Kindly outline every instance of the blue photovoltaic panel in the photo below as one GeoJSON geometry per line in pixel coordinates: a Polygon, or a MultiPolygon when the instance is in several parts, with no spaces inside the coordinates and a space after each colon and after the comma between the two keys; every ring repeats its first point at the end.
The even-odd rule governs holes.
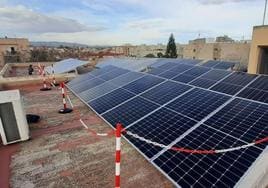
{"type": "Polygon", "coordinates": [[[204,67],[195,67],[191,69],[171,79],[173,79],[173,80],[185,83],[187,83],[193,80],[203,74],[209,71],[211,69],[204,67]]]}
{"type": "Polygon", "coordinates": [[[248,143],[252,143],[256,140],[261,139],[267,137],[268,133],[268,105],[255,102],[248,101],[241,99],[235,99],[206,121],[205,124],[223,132],[234,137],[244,141],[248,143]]]}
{"type": "Polygon", "coordinates": [[[190,89],[191,89],[191,87],[187,85],[176,83],[171,81],[167,81],[146,92],[143,94],[141,96],[146,98],[157,103],[162,105],[173,99],[183,93],[190,89]]]}
{"type": "Polygon", "coordinates": [[[111,83],[117,86],[122,86],[127,84],[144,76],[146,75],[141,73],[135,72],[129,72],[125,74],[115,78],[109,81],[111,83]]]}
{"type": "Polygon", "coordinates": [[[216,65],[220,63],[220,61],[208,60],[210,61],[205,62],[207,63],[202,64],[202,66],[209,67],[210,67],[210,68],[215,66],[216,65]]]}
{"type": "Polygon", "coordinates": [[[81,82],[90,80],[91,79],[95,78],[96,77],[90,74],[91,73],[87,73],[85,74],[79,75],[75,78],[69,82],[68,82],[67,86],[68,85],[71,87],[81,83],[81,82]]]}
{"type": "Polygon", "coordinates": [[[206,73],[200,77],[190,82],[189,84],[199,87],[206,88],[206,89],[210,87],[215,84],[216,84],[216,82],[222,79],[228,75],[232,73],[231,72],[222,70],[210,70],[210,71],[206,73]]]}
{"type": "Polygon", "coordinates": [[[115,70],[113,69],[118,69],[118,67],[113,66],[109,65],[107,66],[106,66],[100,69],[95,69],[92,71],[90,73],[95,76],[99,76],[103,74],[108,73],[110,71],[115,70]]]}
{"type": "Polygon", "coordinates": [[[72,87],[71,87],[74,92],[76,93],[80,93],[87,90],[97,86],[98,85],[99,85],[105,82],[104,80],[98,78],[94,78],[89,81],[85,81],[79,84],[72,87]]]}
{"type": "MultiPolygon", "coordinates": [[[[255,147],[250,147],[250,148],[218,154],[209,155],[184,153],[168,150],[155,159],[154,163],[160,168],[181,187],[206,187],[225,188],[234,187],[239,180],[260,154],[263,151],[255,147]]],[[[206,126],[201,125],[174,145],[176,147],[181,147],[189,149],[209,150],[214,149],[222,149],[240,146],[245,144],[245,143],[233,137],[227,135],[221,132],[206,126]]]]}
{"type": "Polygon", "coordinates": [[[219,107],[227,101],[230,97],[225,95],[201,89],[195,88],[195,89],[185,94],[166,106],[166,107],[174,110],[189,117],[197,120],[201,120],[219,107]]]}
{"type": "Polygon", "coordinates": [[[164,72],[158,75],[164,78],[170,79],[180,74],[181,73],[186,71],[194,67],[193,65],[179,64],[177,66],[173,68],[168,71],[164,72]]]}
{"type": "Polygon", "coordinates": [[[192,81],[192,80],[196,78],[193,76],[192,76],[185,74],[181,74],[179,75],[174,78],[171,79],[177,81],[184,83],[187,83],[192,81]]]}
{"type": "Polygon", "coordinates": [[[234,67],[236,63],[232,62],[228,62],[222,61],[224,62],[221,62],[213,67],[213,68],[217,69],[221,69],[226,70],[230,69],[234,67]]]}
{"type": "Polygon", "coordinates": [[[160,69],[169,70],[167,69],[172,69],[172,68],[177,66],[179,64],[172,62],[168,62],[158,67],[160,69]]]}
{"type": "MultiPolygon", "coordinates": [[[[171,144],[177,138],[189,129],[194,126],[197,122],[179,114],[166,108],[162,108],[158,110],[150,115],[131,126],[126,130],[155,142],[162,144],[167,145],[171,144]]],[[[130,136],[126,135],[126,138],[132,143],[144,154],[149,158],[153,157],[156,154],[162,150],[162,148],[151,145],[153,144],[148,144],[130,136]]]]}
{"type": "Polygon", "coordinates": [[[99,77],[99,78],[107,81],[117,77],[123,74],[125,74],[130,71],[124,69],[118,68],[116,69],[115,69],[107,73],[100,76],[99,77]]]}
{"type": "Polygon", "coordinates": [[[165,69],[155,68],[150,68],[152,69],[148,71],[148,73],[154,75],[158,75],[166,71],[165,69]]]}
{"type": "Polygon", "coordinates": [[[266,76],[260,76],[251,84],[238,94],[239,97],[241,97],[258,101],[266,103],[268,103],[268,77],[266,76]]]}
{"type": "Polygon", "coordinates": [[[210,70],[210,71],[201,76],[200,78],[203,78],[213,80],[218,81],[222,79],[228,75],[232,73],[232,72],[227,71],[223,70],[210,70]]]}
{"type": "Polygon", "coordinates": [[[210,87],[216,83],[217,82],[209,79],[199,78],[198,79],[191,81],[189,84],[194,86],[204,88],[206,89],[210,87]]]}
{"type": "Polygon", "coordinates": [[[168,71],[172,71],[178,73],[178,74],[186,71],[189,70],[195,66],[191,65],[183,64],[179,64],[175,67],[174,67],[168,71]]]}
{"type": "Polygon", "coordinates": [[[181,63],[190,64],[194,65],[200,63],[201,61],[201,60],[187,59],[183,59],[181,62],[181,63]]]}
{"type": "Polygon", "coordinates": [[[196,67],[198,66],[194,67],[193,68],[189,70],[182,74],[192,75],[190,76],[196,76],[196,77],[201,75],[209,71],[211,69],[204,67],[196,67]]]}
{"type": "Polygon", "coordinates": [[[116,124],[116,123],[121,122],[123,125],[125,127],[138,120],[147,114],[159,107],[159,106],[140,97],[135,97],[135,98],[115,108],[114,109],[103,114],[101,115],[113,126],[117,125],[116,124]]]}
{"type": "Polygon", "coordinates": [[[93,88],[82,92],[81,94],[80,92],[80,97],[86,102],[87,102],[105,94],[110,92],[110,91],[115,89],[118,87],[108,82],[106,82],[93,88]]]}
{"type": "Polygon", "coordinates": [[[97,113],[101,114],[114,107],[135,96],[135,95],[121,88],[119,88],[107,94],[89,102],[88,103],[97,113]]]}
{"type": "Polygon", "coordinates": [[[216,85],[211,88],[211,90],[212,90],[228,94],[233,95],[234,95],[238,92],[245,86],[251,82],[256,76],[256,75],[249,74],[242,72],[235,72],[220,82],[216,85]]]}
{"type": "Polygon", "coordinates": [[[127,85],[123,87],[123,88],[128,90],[136,94],[138,94],[164,81],[165,80],[154,76],[148,75],[146,76],[141,78],[135,81],[134,81],[127,85]]]}
{"type": "Polygon", "coordinates": [[[179,74],[178,72],[170,71],[166,71],[162,73],[158,75],[158,76],[168,79],[170,79],[179,74]]]}

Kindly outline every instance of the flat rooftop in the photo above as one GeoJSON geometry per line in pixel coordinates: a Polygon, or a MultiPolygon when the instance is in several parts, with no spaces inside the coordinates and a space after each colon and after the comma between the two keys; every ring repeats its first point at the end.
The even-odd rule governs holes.
{"type": "MultiPolygon", "coordinates": [[[[59,114],[57,111],[62,108],[62,102],[61,93],[58,88],[54,88],[50,91],[40,91],[41,85],[35,85],[31,84],[26,86],[5,88],[6,89],[19,89],[21,93],[26,113],[36,114],[41,116],[41,120],[35,124],[30,124],[31,140],[6,146],[0,145],[0,163],[1,167],[0,172],[0,188],[13,187],[13,188],[50,187],[114,187],[115,162],[115,137],[97,137],[91,132],[108,132],[112,130],[107,124],[77,98],[72,93],[68,92],[74,107],[74,111],[70,114],[59,114]],[[90,129],[85,129],[78,120],[82,118],[90,129]]],[[[123,138],[122,143],[121,182],[122,187],[174,187],[172,183],[166,178],[129,144],[123,138]]]]}

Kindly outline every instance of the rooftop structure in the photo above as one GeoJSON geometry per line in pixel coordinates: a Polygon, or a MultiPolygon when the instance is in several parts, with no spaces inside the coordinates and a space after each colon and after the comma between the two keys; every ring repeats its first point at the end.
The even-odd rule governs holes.
{"type": "Polygon", "coordinates": [[[268,36],[268,25],[263,25],[265,26],[255,26],[253,29],[252,42],[251,46],[249,62],[248,71],[249,73],[253,73],[253,74],[257,73],[264,74],[268,74],[268,36]]]}
{"type": "Polygon", "coordinates": [[[7,38],[0,38],[0,66],[2,66],[6,63],[20,62],[24,62],[29,59],[29,43],[28,39],[22,38],[9,38],[5,37],[7,38]]]}

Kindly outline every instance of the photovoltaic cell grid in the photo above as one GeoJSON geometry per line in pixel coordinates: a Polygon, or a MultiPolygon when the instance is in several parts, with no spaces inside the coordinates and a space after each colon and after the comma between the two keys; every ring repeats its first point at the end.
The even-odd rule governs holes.
{"type": "MultiPolygon", "coordinates": [[[[212,155],[198,155],[181,153],[170,150],[166,151],[153,161],[153,162],[175,182],[182,187],[234,187],[235,185],[260,154],[261,150],[254,147],[251,147],[246,149],[218,154],[212,155]]],[[[200,126],[185,137],[174,145],[174,147],[181,147],[191,149],[209,150],[212,148],[222,149],[232,147],[240,146],[246,143],[227,135],[221,132],[206,126],[200,126]]]]}
{"type": "MultiPolygon", "coordinates": [[[[197,122],[181,115],[166,108],[162,108],[155,112],[131,126],[127,130],[133,133],[148,139],[152,141],[166,145],[168,145],[185,132],[190,128],[194,126],[197,122]]],[[[130,136],[126,135],[126,138],[132,143],[144,154],[149,158],[153,157],[156,154],[162,150],[162,148],[154,146],[138,140],[130,136]]]]}
{"type": "Polygon", "coordinates": [[[206,73],[200,77],[196,79],[195,79],[188,84],[203,88],[207,89],[208,88],[215,84],[216,84],[216,82],[222,79],[228,75],[232,73],[232,72],[227,71],[223,70],[210,70],[210,71],[206,73]]]}
{"type": "Polygon", "coordinates": [[[237,95],[240,97],[241,97],[258,101],[266,103],[268,103],[268,77],[266,76],[261,76],[258,78],[251,84],[247,87],[241,92],[237,95]]]}
{"type": "Polygon", "coordinates": [[[219,61],[210,60],[206,62],[207,63],[202,64],[202,66],[207,67],[218,69],[221,69],[226,70],[230,69],[234,67],[236,63],[235,62],[219,61]]]}
{"type": "Polygon", "coordinates": [[[160,74],[158,75],[161,77],[165,78],[170,79],[190,69],[194,67],[193,65],[179,64],[177,66],[167,71],[160,74]]]}
{"type": "Polygon", "coordinates": [[[110,124],[111,125],[115,127],[116,123],[120,122],[126,127],[137,120],[138,120],[152,111],[159,107],[159,106],[140,97],[135,97],[135,98],[129,101],[118,106],[114,109],[103,114],[102,115],[110,124]]]}
{"type": "Polygon", "coordinates": [[[146,98],[159,104],[162,105],[173,99],[188,90],[192,88],[191,87],[187,85],[176,83],[171,81],[167,81],[146,92],[143,94],[141,96],[146,98]]]}
{"type": "Polygon", "coordinates": [[[173,80],[178,81],[183,83],[187,83],[193,80],[203,74],[209,71],[211,69],[204,67],[193,67],[193,68],[187,71],[182,74],[179,75],[174,78],[172,78],[173,80]]]}
{"type": "Polygon", "coordinates": [[[123,88],[128,90],[133,93],[138,94],[145,91],[146,90],[164,81],[165,80],[154,76],[148,75],[130,83],[123,87],[123,88]]]}
{"type": "Polygon", "coordinates": [[[195,89],[185,94],[166,106],[166,107],[175,111],[182,114],[199,121],[201,120],[219,107],[227,101],[230,97],[225,95],[201,89],[195,88],[195,89]]]}
{"type": "Polygon", "coordinates": [[[209,89],[216,91],[224,93],[231,95],[235,95],[237,93],[245,86],[251,82],[256,76],[256,75],[249,74],[242,72],[233,72],[232,74],[220,82],[216,85],[209,89]]]}
{"type": "Polygon", "coordinates": [[[135,95],[122,88],[119,88],[115,90],[90,102],[88,103],[97,113],[101,114],[114,107],[135,96],[135,95]]]}
{"type": "MultiPolygon", "coordinates": [[[[175,145],[179,147],[185,147],[189,149],[223,149],[242,145],[257,139],[261,139],[267,135],[267,113],[267,106],[263,104],[239,99],[235,99],[224,107],[202,124],[180,140],[178,140],[179,136],[194,126],[199,121],[210,114],[231,98],[226,95],[196,88],[189,91],[190,86],[169,81],[152,76],[143,76],[141,79],[138,75],[132,76],[138,79],[123,87],[115,90],[89,102],[90,106],[113,126],[119,121],[122,122],[125,127],[131,125],[127,130],[153,141],[167,145],[172,144],[177,138],[178,142],[175,145]],[[178,98],[161,108],[161,106],[176,97],[178,98]],[[134,96],[148,89],[150,90],[137,97],[134,96]],[[179,97],[178,96],[186,91],[186,93],[179,97]],[[178,94],[174,94],[177,88],[178,94]]],[[[156,155],[160,157],[155,157],[154,163],[175,182],[182,187],[194,186],[199,187],[227,187],[234,186],[256,159],[262,151],[265,146],[265,144],[236,151],[213,155],[196,155],[186,154],[172,151],[160,152],[162,148],[147,144],[131,137],[132,136],[126,136],[128,140],[146,156],[150,158],[156,155]]],[[[199,79],[205,79],[215,81],[224,80],[215,85],[224,84],[227,86],[234,86],[234,90],[238,86],[244,87],[253,80],[256,76],[243,73],[233,73],[229,76],[227,71],[212,70],[200,75],[199,71],[192,71],[193,75],[199,75],[197,79],[190,83],[194,86],[193,82],[199,79]]],[[[247,87],[263,90],[266,90],[266,86],[260,78],[259,78],[247,87]]],[[[134,75],[130,72],[109,81],[117,80],[120,84],[120,78],[129,74],[134,75]]]]}
{"type": "Polygon", "coordinates": [[[218,130],[222,131],[227,134],[244,141],[248,143],[254,142],[256,140],[261,139],[267,137],[268,133],[268,105],[262,104],[255,102],[248,101],[241,99],[235,99],[230,103],[223,108],[213,116],[205,122],[205,124],[218,130]]]}
{"type": "Polygon", "coordinates": [[[205,62],[207,63],[202,64],[202,66],[209,67],[211,68],[220,63],[220,61],[208,60],[210,61],[205,62]]]}

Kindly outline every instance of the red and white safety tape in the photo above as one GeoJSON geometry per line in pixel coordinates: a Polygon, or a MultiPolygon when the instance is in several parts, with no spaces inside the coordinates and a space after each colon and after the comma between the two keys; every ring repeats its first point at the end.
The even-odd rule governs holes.
{"type": "Polygon", "coordinates": [[[239,150],[242,149],[254,146],[255,145],[260,144],[266,142],[268,142],[268,137],[258,140],[252,143],[246,144],[241,146],[224,149],[216,149],[206,150],[190,149],[179,147],[172,147],[162,144],[155,142],[140,136],[129,131],[125,131],[126,133],[127,134],[135,138],[152,145],[171,150],[181,152],[195,154],[213,154],[222,153],[239,150]]]}

